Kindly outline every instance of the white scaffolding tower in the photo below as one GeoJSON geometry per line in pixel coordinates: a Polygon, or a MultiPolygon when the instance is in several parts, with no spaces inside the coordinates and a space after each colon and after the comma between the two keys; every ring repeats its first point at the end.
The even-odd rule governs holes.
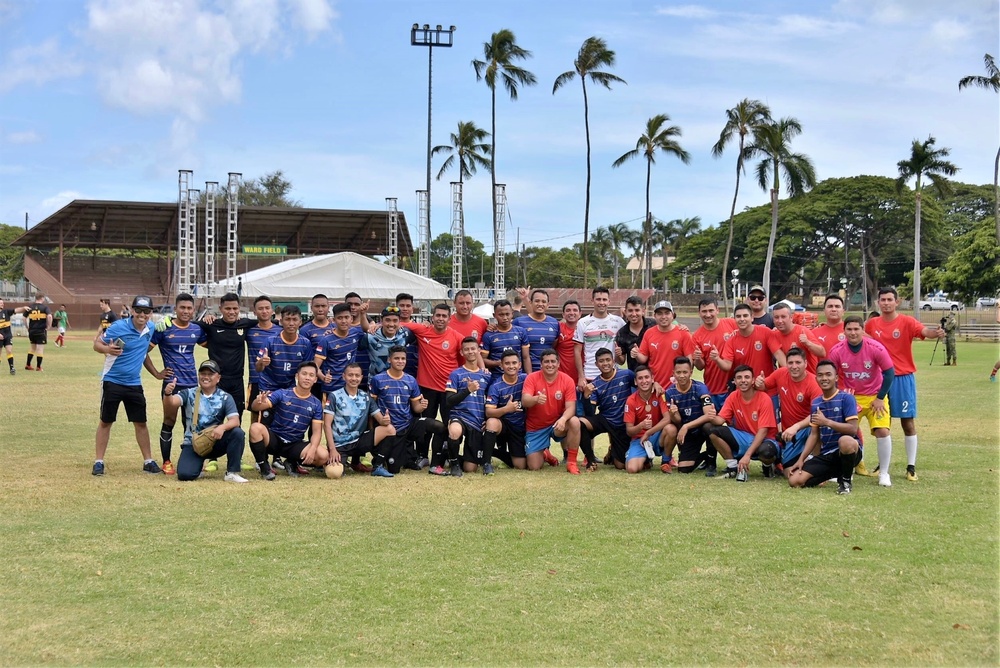
{"type": "Polygon", "coordinates": [[[462,288],[463,278],[464,238],[464,221],[462,195],[463,191],[462,182],[451,182],[452,218],[451,230],[453,237],[452,285],[453,291],[457,293],[462,288]]]}
{"type": "Polygon", "coordinates": [[[190,281],[185,290],[193,293],[197,292],[198,277],[198,262],[197,251],[198,229],[198,201],[200,197],[200,191],[197,189],[188,189],[188,214],[187,218],[188,226],[189,251],[188,256],[188,260],[190,268],[190,281]]]}
{"type": "Polygon", "coordinates": [[[227,235],[226,258],[226,282],[228,290],[235,291],[236,287],[235,280],[237,270],[236,266],[237,252],[237,231],[239,200],[239,189],[241,173],[229,172],[226,195],[227,199],[227,235]]]}
{"type": "Polygon", "coordinates": [[[398,221],[397,198],[390,198],[386,198],[388,232],[388,253],[390,261],[390,265],[394,268],[398,268],[398,221]]]}
{"type": "Polygon", "coordinates": [[[418,242],[419,248],[418,271],[419,275],[430,278],[430,253],[429,204],[429,194],[427,190],[417,190],[418,224],[418,242]]]}
{"type": "Polygon", "coordinates": [[[494,193],[496,216],[495,224],[496,235],[494,249],[494,283],[493,288],[497,299],[505,298],[506,289],[505,278],[505,240],[506,218],[506,203],[505,184],[497,183],[494,188],[494,193]]]}
{"type": "Polygon", "coordinates": [[[193,280],[194,267],[191,261],[195,240],[190,238],[189,211],[189,197],[191,180],[194,172],[190,170],[178,170],[179,174],[178,183],[178,222],[177,237],[178,241],[176,261],[175,292],[180,293],[189,290],[193,280]]]}
{"type": "Polygon", "coordinates": [[[215,282],[216,240],[215,218],[216,210],[216,195],[218,188],[218,182],[209,182],[205,183],[205,213],[204,282],[206,286],[206,292],[215,282]]]}

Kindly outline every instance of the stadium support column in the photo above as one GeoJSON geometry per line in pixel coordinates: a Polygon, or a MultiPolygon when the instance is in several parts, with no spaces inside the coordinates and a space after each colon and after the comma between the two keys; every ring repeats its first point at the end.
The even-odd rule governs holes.
{"type": "Polygon", "coordinates": [[[418,224],[419,250],[418,271],[419,275],[430,278],[430,244],[429,211],[429,192],[426,190],[417,190],[418,224]]]}
{"type": "Polygon", "coordinates": [[[504,299],[506,294],[505,275],[505,250],[506,204],[505,184],[496,184],[494,191],[496,218],[494,226],[496,233],[494,249],[494,293],[497,299],[504,299]]]}
{"type": "Polygon", "coordinates": [[[176,280],[174,293],[178,294],[187,291],[192,281],[192,268],[190,264],[190,259],[189,247],[192,241],[189,237],[190,227],[188,220],[189,214],[189,202],[190,186],[194,171],[188,170],[179,170],[178,215],[178,242],[176,262],[176,280]]]}
{"type": "Polygon", "coordinates": [[[398,219],[397,198],[386,198],[388,233],[388,253],[391,267],[398,268],[398,219]]]}
{"type": "Polygon", "coordinates": [[[451,231],[453,235],[452,288],[456,294],[462,287],[464,248],[464,221],[462,195],[464,185],[460,182],[451,182],[452,202],[452,222],[451,231]]]}
{"type": "Polygon", "coordinates": [[[218,188],[218,182],[206,182],[205,187],[205,236],[204,279],[206,292],[205,296],[210,297],[209,291],[215,282],[216,239],[215,224],[216,196],[218,188]]]}
{"type": "Polygon", "coordinates": [[[226,262],[226,283],[228,291],[235,291],[236,287],[237,232],[239,201],[239,192],[241,173],[230,172],[228,176],[227,193],[227,239],[226,262]]]}
{"type": "Polygon", "coordinates": [[[196,189],[189,189],[188,194],[188,261],[190,269],[190,283],[184,290],[196,295],[197,289],[198,278],[197,269],[197,246],[198,230],[197,219],[198,201],[200,197],[200,191],[196,189]]]}

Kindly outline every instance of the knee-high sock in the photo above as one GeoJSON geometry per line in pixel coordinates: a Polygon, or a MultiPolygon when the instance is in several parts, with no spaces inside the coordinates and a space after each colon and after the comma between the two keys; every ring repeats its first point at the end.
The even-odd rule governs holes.
{"type": "Polygon", "coordinates": [[[250,441],[249,446],[253,457],[258,466],[263,467],[270,467],[265,446],[263,441],[250,441]]]}
{"type": "Polygon", "coordinates": [[[491,463],[495,448],[498,433],[488,430],[483,432],[483,464],[491,463]]]}
{"type": "Polygon", "coordinates": [[[171,459],[173,424],[162,423],[159,438],[162,461],[170,461],[171,459]]]}
{"type": "Polygon", "coordinates": [[[13,370],[14,368],[14,355],[9,353],[7,357],[7,359],[10,369],[13,370]]]}
{"type": "Polygon", "coordinates": [[[917,455],[918,439],[917,435],[910,436],[904,436],[904,444],[906,452],[908,466],[915,466],[916,459],[917,455]]]}
{"type": "Polygon", "coordinates": [[[34,355],[32,353],[28,353],[27,356],[26,366],[31,366],[34,355]]]}
{"type": "Polygon", "coordinates": [[[891,436],[889,436],[876,438],[876,442],[878,455],[880,473],[888,474],[892,450],[892,443],[891,436]]]}
{"type": "Polygon", "coordinates": [[[587,464],[597,464],[598,462],[593,449],[593,440],[588,430],[581,428],[581,435],[579,449],[583,451],[587,464]]]}
{"type": "Polygon", "coordinates": [[[36,368],[41,369],[42,367],[43,360],[43,356],[41,355],[37,355],[37,361],[36,368]]]}
{"type": "Polygon", "coordinates": [[[841,482],[851,482],[855,464],[855,453],[846,453],[840,452],[840,474],[839,478],[841,482]]]}

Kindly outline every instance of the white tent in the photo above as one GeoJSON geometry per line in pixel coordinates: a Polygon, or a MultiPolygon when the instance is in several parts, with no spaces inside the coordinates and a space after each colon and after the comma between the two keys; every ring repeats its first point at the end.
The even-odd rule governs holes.
{"type": "Polygon", "coordinates": [[[445,285],[410,272],[393,268],[378,261],[352,252],[333,253],[289,260],[245,273],[213,286],[212,292],[227,292],[242,279],[242,294],[248,296],[266,295],[276,299],[298,299],[307,300],[317,293],[327,294],[332,299],[339,299],[348,292],[356,291],[366,299],[382,299],[393,300],[399,292],[411,293],[415,300],[444,300],[448,298],[448,289],[445,285]]]}

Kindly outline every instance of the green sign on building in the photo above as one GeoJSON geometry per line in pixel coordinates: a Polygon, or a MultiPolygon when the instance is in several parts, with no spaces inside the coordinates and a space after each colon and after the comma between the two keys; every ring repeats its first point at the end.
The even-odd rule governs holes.
{"type": "Polygon", "coordinates": [[[282,256],[287,255],[288,250],[286,245],[250,245],[244,244],[242,247],[242,253],[246,255],[282,256]]]}

